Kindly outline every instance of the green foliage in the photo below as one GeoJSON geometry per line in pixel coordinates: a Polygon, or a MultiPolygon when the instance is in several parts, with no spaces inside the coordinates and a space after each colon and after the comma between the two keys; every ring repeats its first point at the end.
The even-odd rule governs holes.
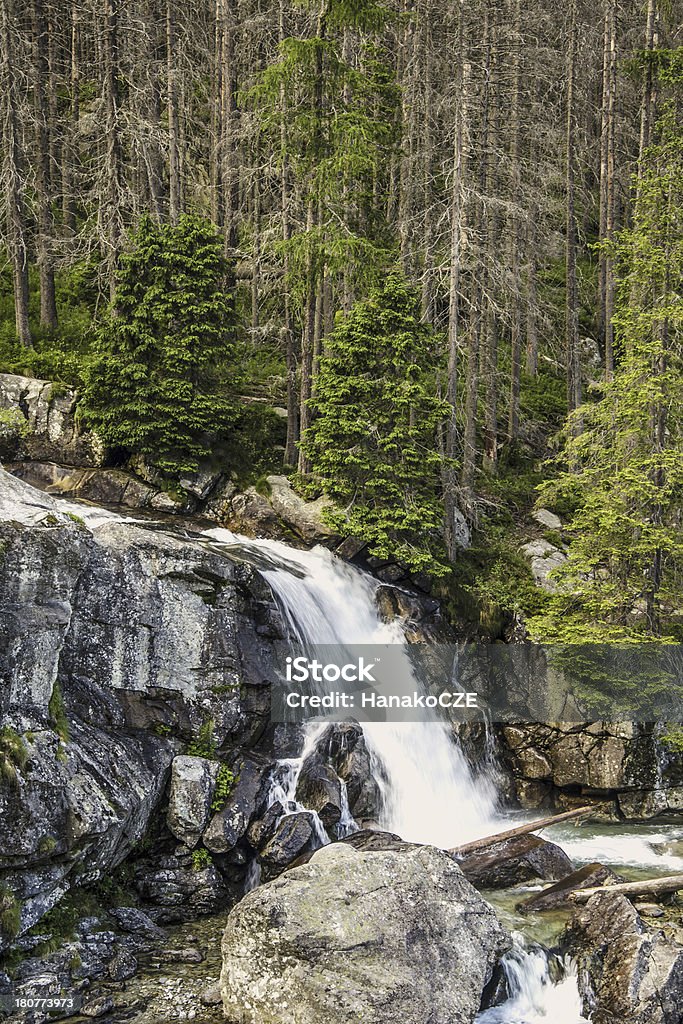
{"type": "Polygon", "coordinates": [[[620,360],[612,379],[604,382],[598,401],[577,411],[564,434],[564,445],[553,466],[559,474],[540,489],[542,502],[548,497],[553,508],[562,498],[575,510],[567,526],[573,536],[567,563],[554,574],[560,586],[548,612],[529,624],[535,637],[548,641],[647,641],[655,636],[683,640],[683,622],[675,618],[683,585],[683,531],[680,526],[683,497],[683,295],[679,284],[683,276],[683,134],[672,109],[660,120],[658,142],[649,149],[639,182],[633,227],[620,233],[611,250],[618,270],[618,292],[614,322],[620,360]]]}
{"type": "Polygon", "coordinates": [[[392,257],[394,242],[385,219],[391,161],[397,142],[398,109],[400,94],[393,75],[391,58],[374,35],[392,17],[389,7],[375,0],[334,0],[319,19],[315,36],[286,38],[279,47],[278,58],[261,73],[249,96],[255,107],[264,135],[264,142],[285,161],[310,211],[307,223],[276,243],[275,250],[287,270],[286,284],[295,309],[303,320],[306,306],[323,276],[365,293],[369,285],[378,284],[392,257]],[[360,31],[365,35],[355,61],[346,54],[344,43],[347,29],[360,31]],[[286,111],[282,112],[281,95],[287,96],[286,111]]]}
{"type": "Polygon", "coordinates": [[[22,736],[12,728],[6,725],[0,728],[0,776],[13,786],[18,785],[18,771],[23,770],[28,760],[29,754],[22,736]]]}
{"type": "Polygon", "coordinates": [[[14,938],[18,935],[21,924],[21,904],[11,890],[3,884],[0,884],[0,932],[5,940],[10,940],[14,938]]]}
{"type": "Polygon", "coordinates": [[[668,725],[661,737],[661,742],[671,751],[675,753],[683,753],[683,727],[678,724],[668,725]]]}
{"type": "Polygon", "coordinates": [[[52,726],[62,742],[67,743],[69,739],[69,725],[60,684],[55,681],[49,702],[48,707],[49,714],[52,726]]]}
{"type": "Polygon", "coordinates": [[[197,734],[190,742],[187,747],[186,753],[191,756],[196,756],[214,760],[216,752],[216,743],[214,733],[215,723],[212,718],[208,718],[201,726],[197,734]]]}
{"type": "Polygon", "coordinates": [[[196,470],[199,460],[209,455],[215,438],[226,437],[236,417],[230,391],[236,382],[226,380],[226,372],[233,363],[234,345],[230,337],[231,312],[224,286],[227,268],[222,253],[222,240],[211,225],[197,217],[186,215],[175,225],[157,225],[145,216],[132,236],[129,250],[122,256],[114,302],[100,328],[96,343],[96,354],[87,371],[80,412],[87,424],[95,429],[109,445],[129,453],[143,454],[155,467],[170,475],[196,470]]]}
{"type": "Polygon", "coordinates": [[[365,301],[357,302],[347,316],[338,318],[334,332],[328,337],[326,355],[322,358],[313,407],[317,416],[302,445],[324,490],[342,507],[324,514],[329,524],[343,535],[363,537],[376,557],[397,560],[412,570],[441,575],[447,572],[441,536],[443,513],[439,500],[441,461],[435,442],[436,428],[446,414],[445,403],[435,397],[434,376],[436,346],[433,333],[421,320],[418,296],[397,272],[365,301]]]}
{"type": "Polygon", "coordinates": [[[56,847],[57,843],[56,839],[52,836],[43,836],[38,843],[38,853],[42,855],[47,855],[53,852],[56,847]]]}
{"type": "Polygon", "coordinates": [[[212,859],[208,850],[203,847],[200,847],[192,851],[191,857],[193,870],[196,871],[201,871],[208,867],[212,864],[212,859]]]}
{"type": "Polygon", "coordinates": [[[0,409],[0,441],[2,440],[5,433],[19,437],[26,437],[29,432],[29,427],[28,422],[20,410],[13,408],[8,409],[0,409]]]}
{"type": "Polygon", "coordinates": [[[286,436],[286,420],[277,415],[273,410],[260,404],[252,404],[241,407],[237,413],[230,442],[224,446],[225,464],[230,466],[239,485],[245,487],[266,475],[281,471],[283,452],[286,436]]]}
{"type": "Polygon", "coordinates": [[[213,800],[212,799],[211,809],[214,813],[222,810],[225,805],[236,782],[236,777],[232,770],[225,764],[221,764],[218,770],[213,800]]]}

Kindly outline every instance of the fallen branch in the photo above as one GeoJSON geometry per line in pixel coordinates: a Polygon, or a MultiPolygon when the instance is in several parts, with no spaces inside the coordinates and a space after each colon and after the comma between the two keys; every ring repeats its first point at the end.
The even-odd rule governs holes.
{"type": "Polygon", "coordinates": [[[683,889],[683,874],[663,877],[574,890],[568,894],[568,898],[573,902],[582,904],[587,902],[596,893],[605,892],[632,897],[646,896],[653,897],[670,895],[683,889]]]}
{"type": "Polygon", "coordinates": [[[448,850],[451,855],[461,856],[485,849],[490,846],[558,824],[562,822],[583,817],[595,812],[595,806],[587,806],[544,818],[529,822],[521,826],[480,839],[476,840],[448,850]]]}

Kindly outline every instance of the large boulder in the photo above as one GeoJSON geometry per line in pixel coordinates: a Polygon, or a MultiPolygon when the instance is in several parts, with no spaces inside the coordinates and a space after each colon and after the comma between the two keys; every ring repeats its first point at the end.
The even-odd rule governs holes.
{"type": "Polygon", "coordinates": [[[240,764],[236,779],[230,791],[230,797],[222,808],[215,813],[204,835],[204,845],[214,853],[224,853],[234,848],[246,833],[252,820],[263,810],[267,794],[270,769],[270,765],[245,757],[240,764]]]}
{"type": "Polygon", "coordinates": [[[660,738],[661,728],[648,724],[600,721],[589,723],[545,721],[541,723],[504,726],[501,731],[503,753],[517,782],[517,794],[523,806],[537,807],[541,800],[562,809],[576,802],[585,803],[592,797],[604,804],[611,796],[611,803],[603,807],[603,814],[635,821],[647,819],[666,812],[676,812],[683,808],[683,789],[681,785],[681,756],[667,750],[660,738]]]}
{"type": "Polygon", "coordinates": [[[313,813],[309,811],[299,811],[294,813],[287,814],[275,825],[270,838],[261,849],[259,859],[267,877],[272,877],[282,871],[297,858],[321,845],[313,813]]]}
{"type": "MultiPolygon", "coordinates": [[[[11,929],[0,930],[0,947],[35,924],[73,885],[96,881],[125,859],[147,831],[162,802],[174,757],[200,736],[227,756],[249,746],[267,725],[268,678],[272,678],[271,647],[258,633],[260,622],[277,631],[277,612],[268,586],[251,567],[169,533],[146,530],[102,512],[83,510],[84,522],[57,501],[0,469],[0,760],[0,815],[4,824],[0,856],[0,891],[9,893],[11,929]]],[[[203,789],[194,806],[177,792],[172,801],[171,823],[190,845],[206,812],[207,794],[203,789]]],[[[158,879],[147,887],[150,899],[174,891],[199,906],[212,905],[211,879],[195,893],[197,877],[188,876],[158,879]]]]}
{"type": "Polygon", "coordinates": [[[322,512],[333,504],[329,498],[322,496],[313,501],[306,501],[294,491],[287,477],[272,474],[266,479],[270,489],[269,501],[275,512],[301,539],[310,544],[319,543],[328,543],[335,538],[334,531],[323,522],[322,512]]]}
{"type": "Polygon", "coordinates": [[[393,849],[363,852],[344,842],[322,848],[304,865],[249,893],[230,913],[223,938],[221,988],[226,1017],[242,1024],[375,1024],[471,1024],[479,1008],[482,991],[501,955],[511,943],[491,908],[469,883],[449,856],[434,848],[395,843],[393,849]]]}
{"type": "Polygon", "coordinates": [[[340,780],[332,767],[324,762],[319,754],[315,753],[306,758],[302,766],[297,784],[295,797],[298,802],[317,813],[326,829],[330,828],[338,824],[342,815],[342,801],[340,780]]]}
{"type": "Polygon", "coordinates": [[[573,869],[572,863],[560,847],[534,835],[526,834],[492,844],[484,849],[458,858],[458,863],[466,877],[480,889],[501,889],[535,879],[558,880],[570,875],[573,869]]]}
{"type": "Polygon", "coordinates": [[[649,930],[627,898],[607,890],[594,895],[583,908],[575,912],[562,941],[563,948],[573,956],[577,962],[582,990],[590,992],[589,1007],[592,1024],[613,1024],[616,1020],[631,1024],[680,1024],[683,1001],[683,947],[665,936],[662,932],[649,930]]]}
{"type": "Polygon", "coordinates": [[[531,565],[531,571],[538,586],[551,593],[556,591],[557,585],[549,575],[555,570],[561,567],[566,560],[566,553],[545,539],[537,539],[522,545],[520,550],[529,561],[531,565]]]}
{"type": "MultiPolygon", "coordinates": [[[[12,431],[0,431],[0,442],[5,434],[0,457],[6,460],[25,458],[39,460],[48,459],[71,465],[96,465],[102,458],[102,447],[95,435],[81,432],[76,423],[76,394],[72,389],[47,381],[11,374],[0,374],[0,413],[10,414],[17,428],[12,431]]],[[[0,415],[0,428],[4,422],[12,425],[9,417],[0,415]]]]}
{"type": "Polygon", "coordinates": [[[181,755],[174,758],[171,768],[171,779],[167,817],[167,826],[174,836],[191,849],[197,844],[209,819],[218,768],[218,763],[201,757],[181,755]]]}

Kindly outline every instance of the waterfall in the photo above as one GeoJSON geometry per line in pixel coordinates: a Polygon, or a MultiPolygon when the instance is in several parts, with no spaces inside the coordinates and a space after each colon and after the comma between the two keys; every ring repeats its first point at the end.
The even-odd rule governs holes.
{"type": "Polygon", "coordinates": [[[526,947],[523,936],[513,933],[514,946],[502,961],[509,995],[505,1003],[479,1013],[476,1024],[590,1024],[582,1014],[582,1005],[575,964],[568,958],[554,957],[541,947],[526,947]]]}
{"type": "MultiPolygon", "coordinates": [[[[377,767],[375,773],[382,795],[381,826],[409,840],[448,848],[494,831],[499,824],[496,818],[494,785],[484,776],[475,779],[449,725],[435,722],[377,722],[362,725],[368,750],[377,767]]],[[[294,550],[281,542],[240,538],[223,529],[208,530],[211,540],[261,553],[260,571],[270,584],[293,637],[306,649],[319,645],[345,646],[383,644],[395,644],[405,660],[405,672],[413,673],[400,621],[387,623],[381,620],[376,603],[377,581],[320,547],[307,551],[294,550]]],[[[311,739],[311,732],[320,726],[308,725],[307,747],[311,739]]],[[[420,682],[415,678],[415,688],[420,690],[420,682]]]]}

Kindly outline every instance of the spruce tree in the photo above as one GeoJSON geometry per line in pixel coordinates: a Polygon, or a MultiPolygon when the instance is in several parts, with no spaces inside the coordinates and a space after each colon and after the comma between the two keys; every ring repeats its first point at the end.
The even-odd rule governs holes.
{"type": "Polygon", "coordinates": [[[357,302],[346,316],[338,314],[336,327],[327,340],[327,352],[321,363],[313,405],[315,418],[302,443],[318,480],[340,508],[327,512],[328,522],[342,534],[363,538],[374,556],[396,560],[414,571],[428,571],[437,576],[447,572],[442,539],[443,513],[438,496],[441,462],[435,442],[436,428],[445,415],[445,403],[435,397],[434,374],[437,347],[432,329],[421,321],[419,297],[399,273],[394,273],[366,300],[357,302]]]}
{"type": "Polygon", "coordinates": [[[619,360],[613,377],[604,384],[600,401],[584,405],[576,414],[583,421],[584,432],[573,438],[569,429],[565,446],[556,461],[564,470],[544,488],[545,496],[569,498],[575,509],[568,527],[573,538],[566,566],[556,572],[560,586],[549,613],[531,622],[532,633],[541,639],[565,641],[600,640],[647,640],[664,636],[683,640],[683,621],[680,598],[683,587],[683,294],[683,138],[679,115],[672,104],[660,122],[657,142],[646,152],[638,183],[634,225],[617,236],[611,253],[620,274],[614,323],[619,360]]]}
{"type": "Polygon", "coordinates": [[[199,460],[209,454],[212,440],[224,433],[234,420],[233,406],[223,379],[234,357],[228,301],[223,286],[226,270],[220,237],[209,223],[195,216],[184,215],[176,225],[158,225],[147,217],[142,219],[120,261],[114,300],[104,319],[96,341],[96,355],[88,371],[80,413],[109,446],[142,455],[159,470],[170,475],[195,471],[199,460]]]}

